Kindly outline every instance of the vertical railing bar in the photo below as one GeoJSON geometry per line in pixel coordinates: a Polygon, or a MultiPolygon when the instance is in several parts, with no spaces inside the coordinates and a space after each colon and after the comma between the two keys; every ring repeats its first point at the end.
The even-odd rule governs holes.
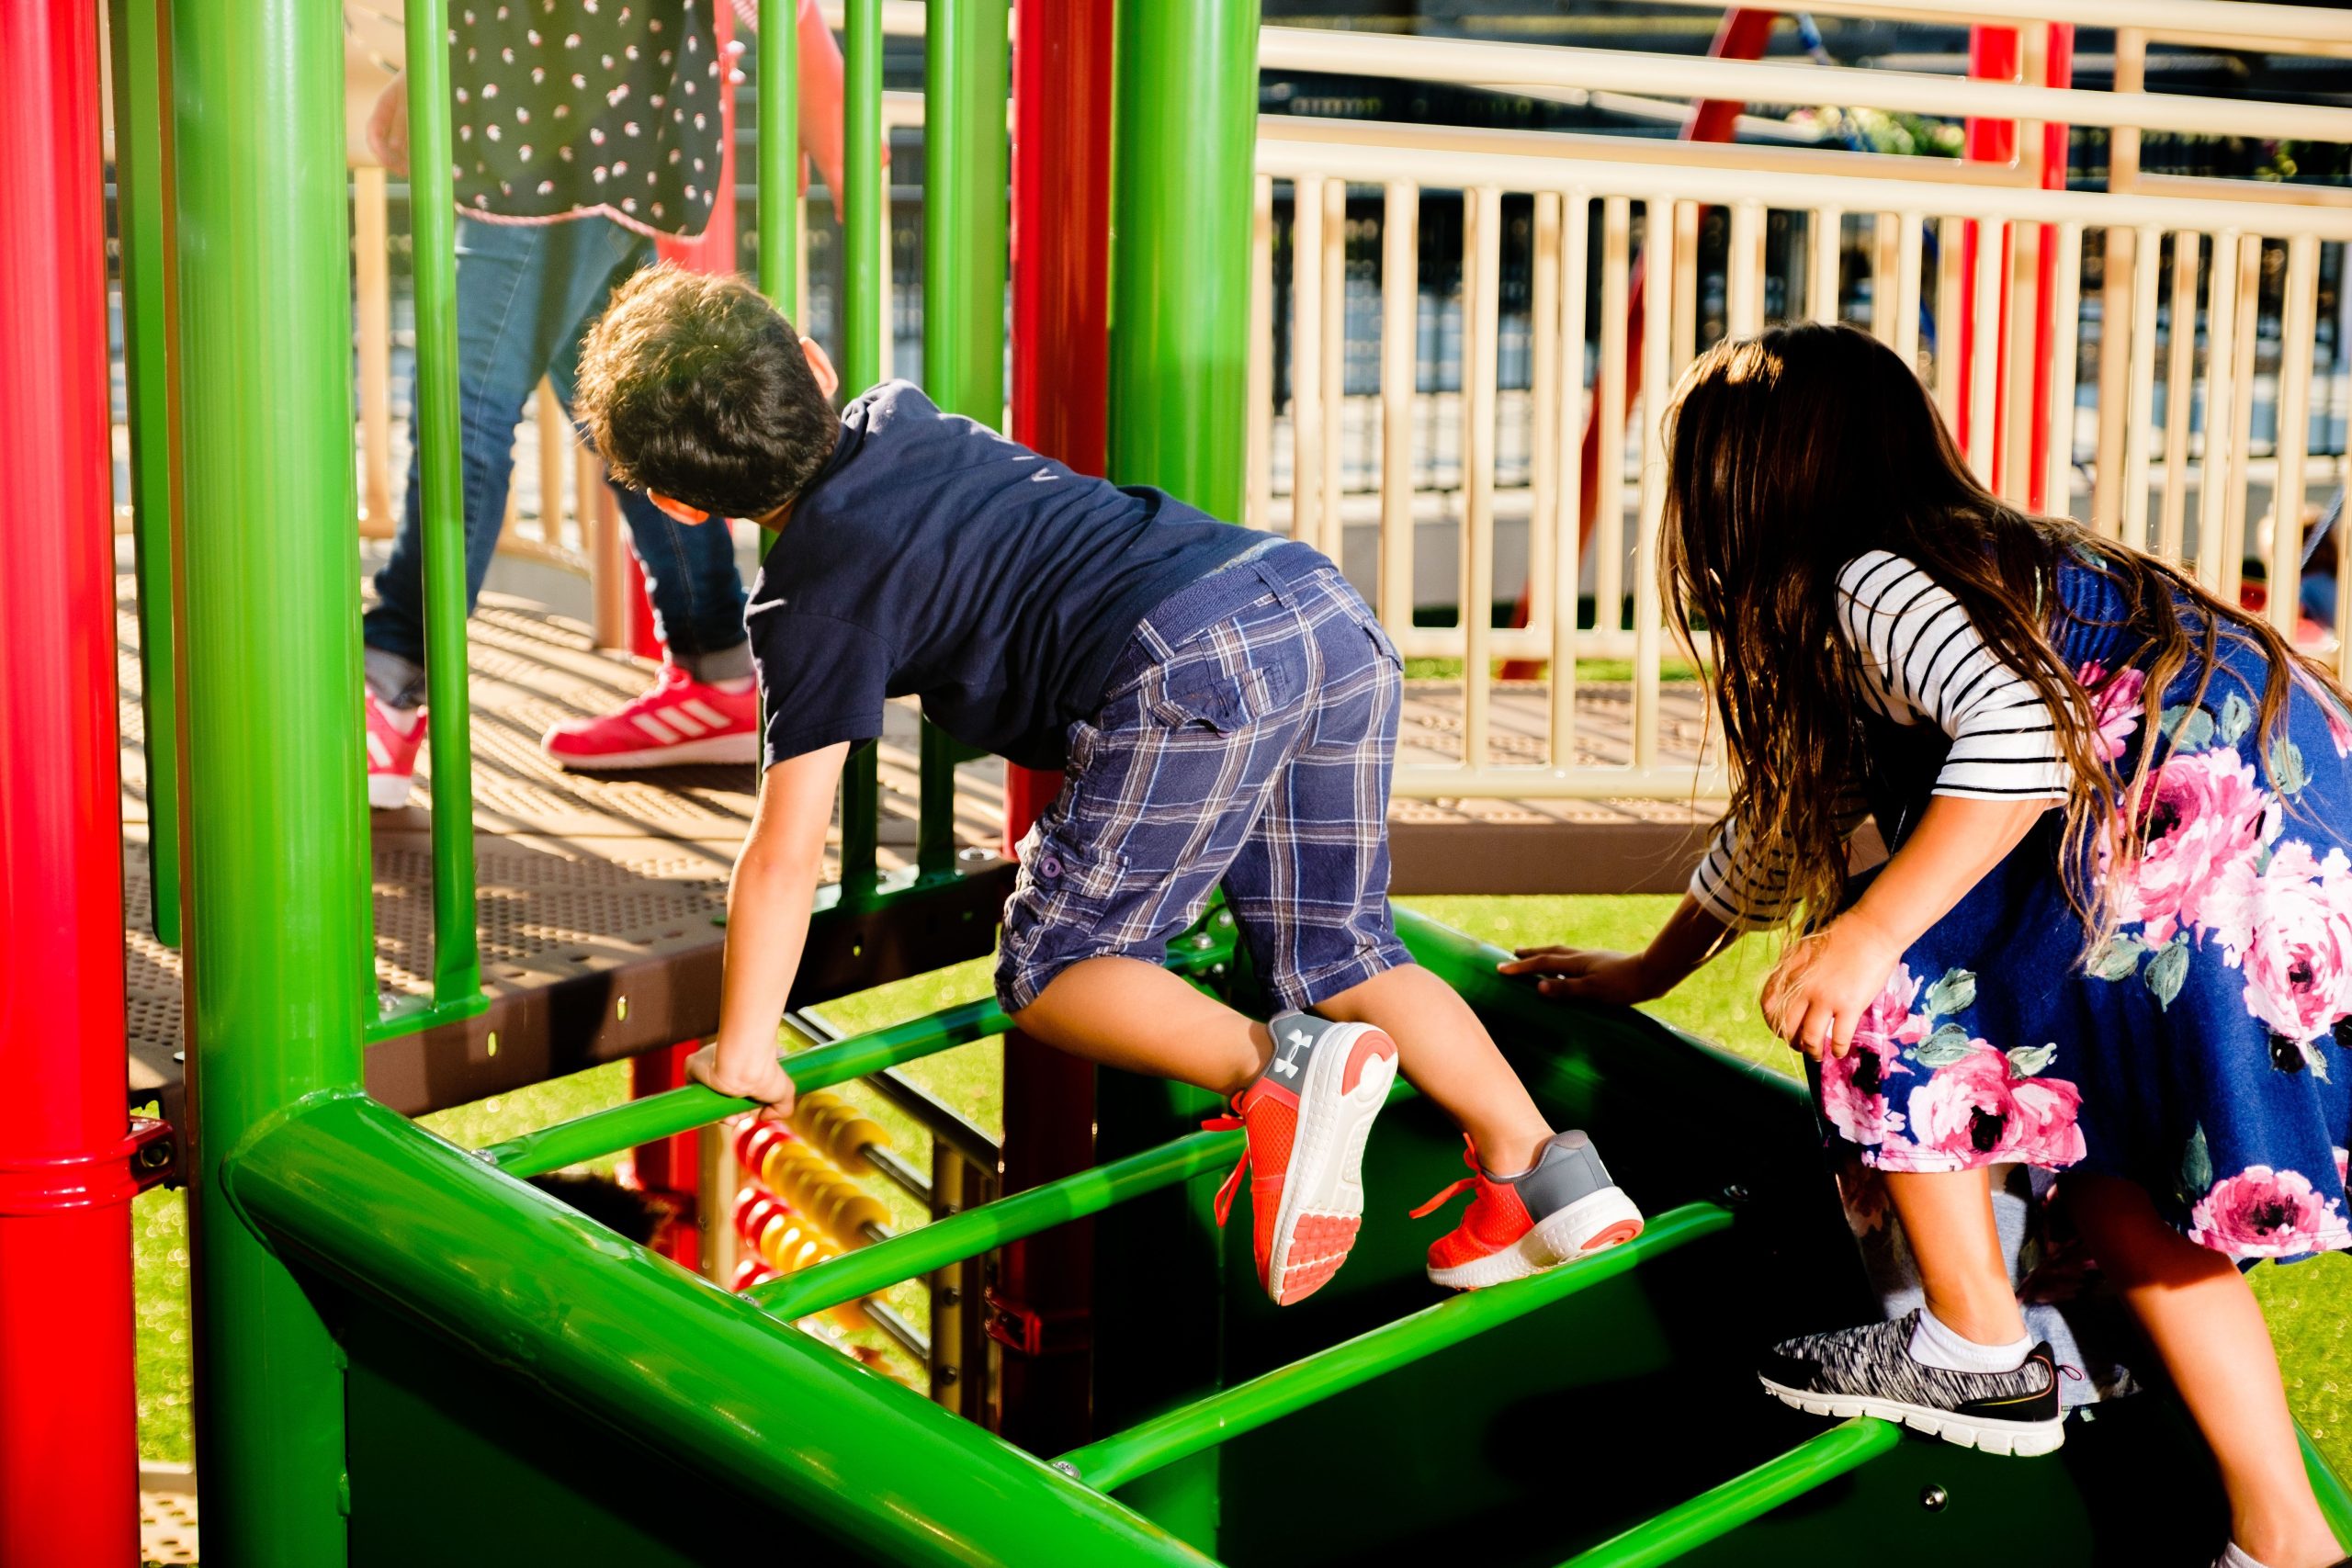
{"type": "MultiPolygon", "coordinates": [[[[1661,654],[1661,592],[1658,578],[1659,540],[1666,487],[1663,416],[1670,391],[1664,341],[1671,301],[1657,293],[1657,275],[1654,275],[1645,300],[1644,389],[1642,397],[1640,524],[1636,540],[1634,593],[1635,637],[1633,741],[1633,764],[1637,769],[1656,765],[1659,743],[1659,690],[1661,654]]],[[[1650,212],[1671,211],[1673,197],[1662,195],[1651,199],[1650,212]]]]}
{"type": "MultiPolygon", "coordinates": [[[[1623,626],[1624,536],[1623,468],[1627,396],[1628,311],[1630,249],[1630,198],[1613,195],[1603,200],[1603,244],[1600,307],[1595,544],[1599,553],[1595,561],[1596,633],[1615,633],[1623,626]]],[[[1645,248],[1662,259],[1659,227],[1654,224],[1645,248]]],[[[1667,276],[1671,264],[1645,263],[1652,276],[1667,276]]]]}
{"type": "MultiPolygon", "coordinates": [[[[875,299],[876,360],[875,380],[879,383],[895,378],[894,250],[892,240],[893,204],[889,168],[885,164],[878,177],[875,220],[878,231],[875,249],[876,283],[875,299]]],[[[889,127],[877,119],[877,134],[887,146],[889,127]]]]}
{"type": "Polygon", "coordinates": [[[803,321],[798,297],[801,270],[801,241],[797,6],[794,0],[758,0],[756,193],[759,283],[763,295],[798,326],[803,321]]]}
{"type": "Polygon", "coordinates": [[[1342,559],[1344,529],[1342,467],[1345,401],[1345,271],[1347,182],[1334,178],[1323,183],[1321,310],[1322,395],[1320,537],[1314,541],[1327,558],[1336,562],[1342,559]]]}
{"type": "Polygon", "coordinates": [[[1727,249],[1726,309],[1728,333],[1735,337],[1752,336],[1762,329],[1760,253],[1763,226],[1763,208],[1761,202],[1744,200],[1732,204],[1727,249]]]}
{"type": "MultiPolygon", "coordinates": [[[[1678,377],[1695,356],[1698,324],[1700,206],[1695,203],[1677,203],[1670,219],[1671,243],[1662,247],[1662,254],[1673,257],[1672,299],[1669,373],[1678,377]]],[[[1645,234],[1645,250],[1651,249],[1645,234]]]]}
{"type": "Polygon", "coordinates": [[[1937,286],[1935,312],[1934,400],[1948,428],[1957,436],[1959,427],[1961,372],[1960,323],[1964,281],[1961,274],[1966,220],[1947,216],[1939,220],[1936,273],[1937,286]]]}
{"type": "Polygon", "coordinates": [[[2242,235],[2237,255],[2236,310],[2231,396],[2232,423],[2226,442],[2231,476],[2226,485],[2222,597],[2233,603],[2239,592],[2243,573],[2248,495],[2254,373],[2256,365],[2263,242],[2259,235],[2242,235]]]}
{"type": "Polygon", "coordinates": [[[2293,639],[2299,625],[2302,522],[2309,437],[2309,406],[2316,323],[2316,294],[2320,252],[2318,238],[2303,233],[2288,240],[2285,292],[2281,310],[2280,364],[2278,379],[2276,455],[2277,474],[2272,512],[2273,525],[2267,582],[2268,619],[2283,635],[2293,639]]]}
{"type": "Polygon", "coordinates": [[[1971,314],[1975,324],[1971,348],[1969,373],[1969,461],[1987,491],[1999,491],[2001,463],[1996,413],[1999,404],[2000,323],[2006,225],[1996,219],[1980,222],[1973,276],[1968,281],[1972,290],[1971,314]]]}
{"type": "Polygon", "coordinates": [[[2208,340],[2205,374],[2206,397],[2199,475],[2199,526],[2196,565],[2199,582],[2211,591],[2221,592],[2233,463],[2228,434],[2234,423],[2234,389],[2231,372],[2234,360],[2240,231],[2226,227],[2214,234],[2206,313],[2208,340]]]}
{"type": "Polygon", "coordinates": [[[2147,548],[2150,500],[2148,491],[2154,414],[2154,341],[2162,232],[2151,225],[2139,230],[2135,241],[2129,377],[2129,405],[2126,427],[2120,539],[2136,548],[2147,548]]]}
{"type": "Polygon", "coordinates": [[[1244,520],[1246,525],[1262,530],[1271,528],[1273,354],[1272,250],[1272,179],[1261,174],[1253,178],[1250,272],[1250,344],[1248,383],[1247,482],[1244,520]]]}
{"type": "Polygon", "coordinates": [[[1919,253],[1917,232],[1920,220],[1917,214],[1882,212],[1873,215],[1871,257],[1871,332],[1883,342],[1901,354],[1917,369],[1917,315],[1919,253]],[[1902,260],[1905,243],[1911,246],[1908,265],[1902,260]],[[1906,311],[1900,302],[1906,298],[1911,303],[1906,311]]]}
{"type": "Polygon", "coordinates": [[[2047,510],[2054,515],[2070,515],[2080,328],[2080,276],[2084,231],[2081,223],[2070,222],[2058,226],[2052,313],[2053,362],[2051,367],[2050,400],[2044,495],[2047,510]]]}
{"type": "Polygon", "coordinates": [[[1292,537],[1314,543],[1321,535],[1323,416],[1322,283],[1323,179],[1317,175],[1293,180],[1291,334],[1292,537]]]}
{"type": "Polygon", "coordinates": [[[1590,197],[1579,189],[1567,194],[1561,244],[1559,411],[1556,424],[1558,491],[1550,674],[1550,763],[1556,772],[1575,766],[1577,626],[1581,567],[1582,432],[1585,421],[1584,380],[1590,197]]]}
{"type": "Polygon", "coordinates": [[[450,85],[445,0],[413,0],[406,12],[415,353],[412,428],[419,451],[424,589],[434,890],[434,998],[435,1006],[478,1004],[481,996],[475,907],[465,517],[460,457],[450,85]]]}
{"type": "Polygon", "coordinates": [[[1918,369],[1921,281],[1924,248],[1924,217],[1914,211],[1895,215],[1895,251],[1894,288],[1889,297],[1876,305],[1873,314],[1883,317],[1891,311],[1893,318],[1891,333],[1884,340],[1915,373],[1918,369]]]}
{"type": "MultiPolygon", "coordinates": [[[[883,293],[883,242],[887,198],[882,186],[880,107],[883,39],[881,0],[848,0],[844,30],[844,191],[842,232],[844,299],[840,310],[844,331],[845,391],[854,397],[880,381],[883,371],[882,319],[876,303],[883,293]]],[[[871,891],[878,874],[879,796],[877,746],[868,745],[854,750],[845,768],[842,801],[841,885],[851,894],[871,891]]]]}
{"type": "Polygon", "coordinates": [[[357,353],[356,390],[362,434],[362,505],[372,534],[387,537],[397,525],[390,504],[390,302],[387,172],[380,164],[358,164],[353,169],[355,276],[357,353]]]}
{"type": "Polygon", "coordinates": [[[1490,722],[1490,636],[1494,603],[1493,515],[1501,224],[1499,187],[1484,184],[1465,193],[1464,255],[1464,474],[1463,527],[1465,548],[1461,615],[1464,634],[1464,762],[1466,770],[1487,765],[1490,722]]]}
{"type": "Polygon", "coordinates": [[[1843,211],[1837,207],[1821,207],[1812,212],[1810,270],[1807,289],[1807,309],[1812,321],[1831,325],[1840,320],[1838,288],[1842,248],[1843,211]]]}
{"type": "Polygon", "coordinates": [[[2185,532],[2190,418],[2194,399],[2194,363],[2197,337],[2197,299],[2202,234],[2186,229],[2176,233],[2170,299],[2170,332],[2165,375],[2165,477],[2156,550],[2168,561],[2181,560],[2185,532]]]}
{"type": "Polygon", "coordinates": [[[1555,604],[1552,558],[1559,528],[1558,500],[1559,449],[1555,434],[1559,414],[1562,356],[1558,333],[1562,198],[1556,192],[1542,192],[1533,197],[1531,255],[1530,342],[1530,509],[1527,540],[1527,633],[1531,641],[1547,637],[1555,604]]]}
{"type": "Polygon", "coordinates": [[[537,538],[548,547],[559,547],[562,545],[563,482],[572,440],[571,427],[563,416],[560,401],[550,383],[543,378],[535,393],[538,481],[537,538]]]}
{"type": "Polygon", "coordinates": [[[1418,378],[1419,243],[1418,231],[1419,187],[1409,182],[1391,181],[1384,191],[1382,297],[1383,307],[1381,385],[1382,431],[1380,615],[1385,624],[1399,630],[1411,626],[1414,591],[1413,573],[1415,537],[1413,441],[1418,378]]]}

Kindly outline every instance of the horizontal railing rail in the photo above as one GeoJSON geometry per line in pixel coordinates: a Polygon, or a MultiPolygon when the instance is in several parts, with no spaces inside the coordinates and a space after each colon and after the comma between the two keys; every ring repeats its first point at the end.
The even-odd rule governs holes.
{"type": "Polygon", "coordinates": [[[1530,1279],[1455,1297],[1063,1455],[1056,1466],[1103,1493],[1487,1331],[1603,1283],[1652,1258],[1726,1229],[1734,1223],[1730,1211],[1712,1203],[1694,1203],[1658,1215],[1638,1238],[1530,1279]]]}

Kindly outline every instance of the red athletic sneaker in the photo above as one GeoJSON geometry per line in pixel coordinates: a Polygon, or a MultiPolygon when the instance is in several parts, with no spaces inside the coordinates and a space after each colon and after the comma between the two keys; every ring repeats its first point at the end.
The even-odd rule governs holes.
{"type": "Polygon", "coordinates": [[[392,716],[395,711],[381,704],[372,690],[364,690],[368,799],[372,809],[395,810],[406,805],[413,787],[416,758],[426,734],[426,716],[420,710],[409,710],[414,723],[404,732],[392,716]]]}
{"type": "Polygon", "coordinates": [[[1331,1022],[1301,1013],[1285,1013],[1272,1021],[1276,1053],[1261,1077],[1232,1100],[1232,1113],[1204,1123],[1210,1130],[1245,1129],[1248,1144],[1242,1159],[1217,1195],[1215,1214],[1222,1226],[1244,1173],[1250,1173],[1253,1211],[1253,1249],[1261,1283],[1276,1304],[1292,1304],[1318,1290],[1342,1265],[1358,1232],[1363,1205],[1360,1166],[1369,1132],[1396,1077],[1396,1044],[1369,1025],[1331,1022]]]}
{"type": "Polygon", "coordinates": [[[1580,1256],[1630,1241],[1640,1234],[1645,1224],[1639,1210],[1611,1180],[1586,1134],[1572,1130],[1549,1139],[1534,1167],[1521,1175],[1499,1179],[1484,1171],[1466,1138],[1464,1159],[1472,1172],[1411,1213],[1415,1219],[1429,1214],[1466,1189],[1474,1197],[1461,1224],[1431,1245],[1428,1256],[1428,1278],[1454,1290],[1481,1288],[1531,1276],[1580,1256]]]}
{"type": "Polygon", "coordinates": [[[568,720],[552,727],[541,741],[546,754],[565,767],[584,772],[649,768],[691,763],[757,761],[760,741],[758,698],[752,688],[733,694],[699,681],[679,666],[665,662],[654,686],[610,714],[586,719],[568,720]]]}

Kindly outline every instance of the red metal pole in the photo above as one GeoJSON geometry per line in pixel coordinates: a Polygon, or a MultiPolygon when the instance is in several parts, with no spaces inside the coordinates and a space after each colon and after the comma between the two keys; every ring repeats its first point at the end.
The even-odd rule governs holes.
{"type": "MultiPolygon", "coordinates": [[[[1113,0],[1018,0],[1013,56],[1012,432],[1014,438],[1085,473],[1102,474],[1106,467],[1113,0]]],[[[1016,1032],[1005,1038],[1002,1189],[1009,1193],[1081,1168],[1092,1162],[1093,1068],[1016,1032]]],[[[1085,1438],[1090,1402],[1090,1358],[1049,1343],[1036,1359],[1009,1351],[1003,1358],[999,1425],[1004,1433],[1042,1452],[1085,1438]]],[[[1001,1302],[1074,1329],[1091,1308],[1091,1229],[1081,1223],[1006,1247],[996,1294],[1001,1302]]],[[[1062,786],[1059,774],[1008,766],[1005,852],[1012,849],[1062,786]]]]}
{"type": "MultiPolygon", "coordinates": [[[[1768,9],[1728,9],[1709,46],[1708,58],[1751,60],[1760,58],[1778,14],[1768,9]]],[[[1634,258],[1629,270],[1625,364],[1625,404],[1630,411],[1642,387],[1646,253],[1650,246],[1645,243],[1644,253],[1634,258]]],[[[1603,441],[1597,403],[1589,412],[1579,453],[1580,474],[1578,530],[1581,547],[1589,546],[1597,522],[1598,489],[1596,479],[1603,441]]],[[[1737,100],[1700,100],[1679,139],[1687,141],[1710,142],[1733,141],[1737,118],[1747,106],[1737,100]]],[[[1546,666],[1544,660],[1516,660],[1504,661],[1502,679],[1538,679],[1546,666]]],[[[1525,626],[1532,604],[1524,587],[1511,618],[1513,626],[1525,626]]],[[[1558,613],[1574,615],[1577,607],[1568,604],[1558,613]]],[[[1623,442],[1623,429],[1613,433],[1612,440],[1623,442]]]]}
{"type": "MultiPolygon", "coordinates": [[[[2051,357],[2054,350],[2053,293],[2056,276],[2056,232],[2046,223],[2041,229],[2037,265],[2034,379],[2030,436],[2029,506],[2037,510],[2048,508],[2064,513],[2070,497],[2046,495],[2047,457],[2055,418],[2057,437],[2071,442],[2073,411],[2051,408],[2051,357]]],[[[2043,189],[2063,190],[2066,185],[2070,146],[2069,127],[2062,123],[2044,123],[2041,182],[2043,189]]],[[[2047,36],[2045,85],[2071,86],[2075,28],[2070,24],[2050,24],[2047,36]]]]}
{"type": "Polygon", "coordinates": [[[0,209],[12,217],[0,226],[0,462],[21,510],[0,588],[0,1561],[15,1568],[78,1568],[138,1561],[130,1199],[132,1195],[123,1066],[125,1026],[108,384],[96,6],[70,0],[14,0],[0,6],[0,209]]]}
{"type": "MultiPolygon", "coordinates": [[[[1971,28],[1969,76],[1974,80],[2015,82],[2019,73],[2019,36],[2014,28],[1971,28]]],[[[1976,329],[1973,287],[1962,287],[1956,345],[1959,382],[1956,439],[1964,449],[1971,438],[1971,391],[1973,367],[1973,347],[1976,329]]],[[[2016,121],[1971,117],[1965,120],[1964,157],[1970,162],[2014,163],[2018,150],[2016,121]]],[[[1996,385],[2007,386],[2014,231],[2004,229],[1997,330],[1996,385]]],[[[1964,279],[1973,278],[1979,241],[1980,224],[1972,219],[1963,226],[1962,275],[1964,279]]],[[[2001,447],[2004,432],[2003,400],[1996,396],[1991,472],[1996,477],[2002,470],[2001,447]]]]}
{"type": "MultiPolygon", "coordinates": [[[[663,1236],[661,1251],[684,1267],[699,1271],[702,1264],[701,1228],[701,1131],[672,1135],[632,1149],[629,1175],[639,1190],[668,1196],[676,1202],[677,1212],[663,1236]]],[[[631,1058],[631,1097],[641,1098],[685,1086],[684,1060],[697,1043],[688,1042],[631,1058]]]]}

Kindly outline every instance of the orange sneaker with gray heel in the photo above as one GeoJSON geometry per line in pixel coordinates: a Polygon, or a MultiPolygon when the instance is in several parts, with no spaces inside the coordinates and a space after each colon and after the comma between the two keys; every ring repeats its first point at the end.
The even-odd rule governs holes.
{"type": "Polygon", "coordinates": [[[1464,1159],[1473,1174],[1453,1183],[1411,1213],[1416,1218],[1425,1217],[1464,1190],[1472,1191],[1472,1201],[1460,1224],[1429,1248],[1427,1274],[1433,1282],[1453,1289],[1478,1289],[1529,1277],[1579,1257],[1628,1242],[1640,1235],[1645,1224],[1639,1210],[1611,1179],[1587,1134],[1574,1130],[1555,1134],[1544,1145],[1534,1167],[1515,1176],[1498,1177],[1486,1171],[1466,1138],[1464,1159]]]}
{"type": "Polygon", "coordinates": [[[1243,1130],[1248,1141],[1242,1159],[1217,1195],[1216,1217],[1223,1224],[1244,1174],[1250,1177],[1253,1215],[1253,1249],[1261,1283],[1276,1304],[1292,1304],[1318,1290],[1344,1263],[1361,1224],[1363,1203],[1361,1168],[1369,1132],[1395,1081],[1396,1048],[1388,1036],[1369,1025],[1332,1022],[1303,1013],[1284,1013],[1272,1021],[1274,1054],[1257,1079],[1232,1099],[1230,1113],[1203,1123],[1208,1130],[1243,1130]]]}

